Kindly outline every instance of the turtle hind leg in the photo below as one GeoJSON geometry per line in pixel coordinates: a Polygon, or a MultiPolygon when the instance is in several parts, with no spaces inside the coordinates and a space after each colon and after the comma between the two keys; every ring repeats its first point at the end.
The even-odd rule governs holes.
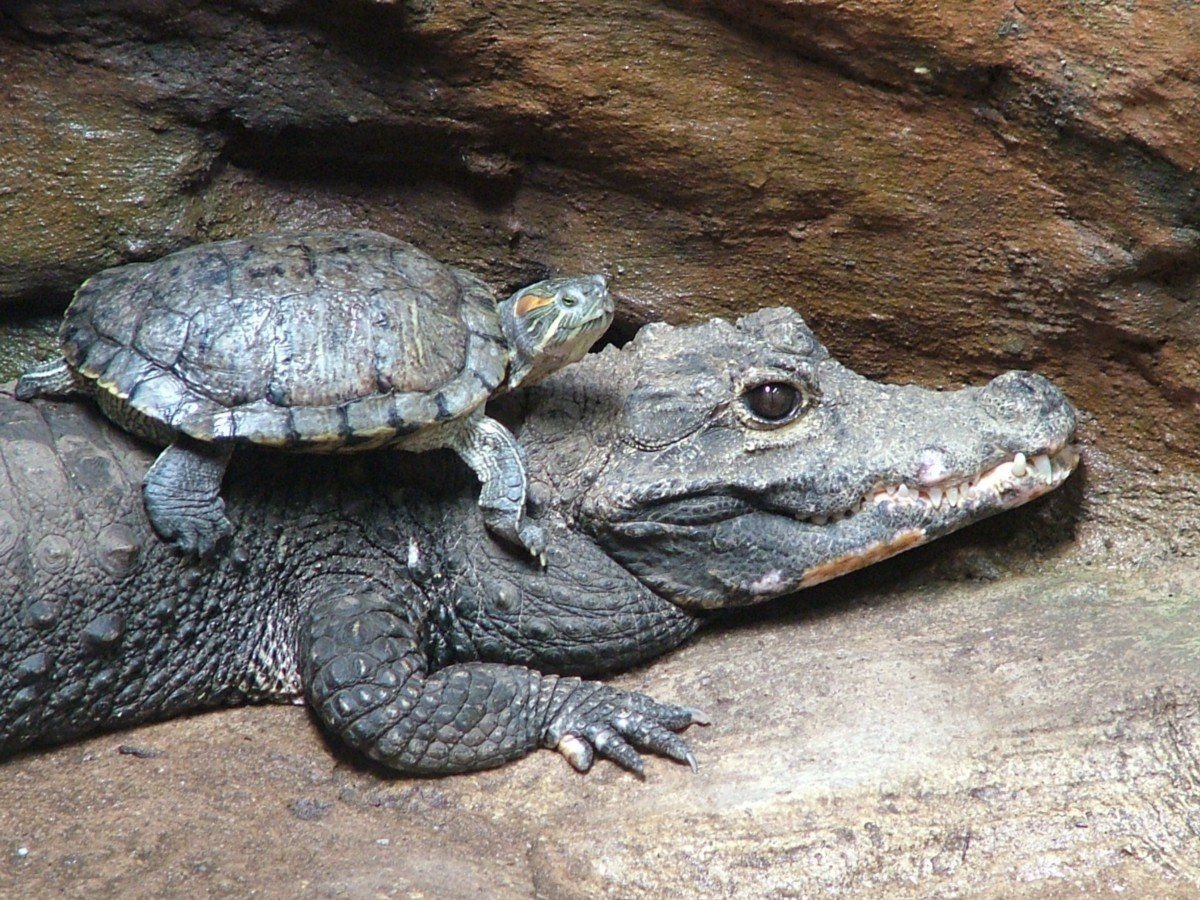
{"type": "Polygon", "coordinates": [[[211,556],[232,532],[232,526],[224,513],[224,503],[220,496],[220,488],[232,450],[230,445],[212,444],[181,436],[162,452],[145,476],[142,486],[144,504],[152,527],[160,537],[185,554],[202,558],[211,556]]]}
{"type": "Polygon", "coordinates": [[[454,438],[450,445],[473,470],[481,482],[481,491],[478,503],[488,530],[507,541],[523,548],[544,564],[547,539],[544,530],[526,519],[527,477],[521,450],[514,436],[500,423],[481,414],[469,417],[454,433],[454,438]]]}
{"type": "Polygon", "coordinates": [[[64,358],[58,357],[36,365],[27,370],[17,381],[14,392],[15,399],[26,401],[43,396],[66,397],[85,393],[80,387],[75,375],[64,358]]]}

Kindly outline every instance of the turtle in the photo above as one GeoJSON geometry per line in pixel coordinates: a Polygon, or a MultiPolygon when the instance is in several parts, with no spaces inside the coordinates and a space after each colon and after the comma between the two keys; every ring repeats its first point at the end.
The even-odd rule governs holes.
{"type": "Polygon", "coordinates": [[[614,307],[602,274],[552,278],[526,286],[502,301],[480,278],[436,259],[406,242],[378,231],[360,230],[267,234],[191,246],[158,259],[108,268],[85,281],[72,298],[59,331],[61,356],[35,366],[17,380],[15,397],[88,395],[104,414],[122,428],[165,448],[143,478],[142,491],[147,517],[159,536],[185,554],[205,558],[217,552],[233,532],[219,492],[235,444],[250,444],[304,452],[347,452],[389,447],[418,451],[451,447],[482,482],[478,504],[490,532],[544,561],[547,540],[543,529],[526,519],[527,478],[521,449],[508,428],[484,414],[484,402],[499,393],[532,383],[582,357],[610,325],[614,307]]]}

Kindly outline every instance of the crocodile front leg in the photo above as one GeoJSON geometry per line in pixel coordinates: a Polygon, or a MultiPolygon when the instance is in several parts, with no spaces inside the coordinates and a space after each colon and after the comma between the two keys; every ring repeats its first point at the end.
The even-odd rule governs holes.
{"type": "Polygon", "coordinates": [[[541,747],[557,749],[580,771],[589,769],[595,751],[635,772],[643,771],[639,750],[658,753],[694,766],[694,759],[684,740],[673,733],[703,719],[695,710],[660,703],[646,696],[579,679],[542,674],[524,667],[487,663],[464,663],[429,672],[417,630],[402,606],[370,586],[326,592],[310,606],[302,640],[302,676],[308,700],[325,725],[350,745],[392,768],[411,773],[444,774],[497,766],[541,747]]]}
{"type": "MultiPolygon", "coordinates": [[[[682,644],[699,629],[705,620],[654,594],[626,573],[585,536],[566,527],[551,514],[541,520],[552,540],[547,565],[537,570],[488,542],[453,544],[442,557],[446,588],[437,609],[436,636],[445,646],[437,648],[441,663],[479,661],[519,664],[539,670],[589,677],[615,672],[651,660],[682,644]]],[[[478,532],[478,527],[463,523],[459,529],[478,532]]],[[[468,523],[473,511],[463,510],[468,523]]]]}

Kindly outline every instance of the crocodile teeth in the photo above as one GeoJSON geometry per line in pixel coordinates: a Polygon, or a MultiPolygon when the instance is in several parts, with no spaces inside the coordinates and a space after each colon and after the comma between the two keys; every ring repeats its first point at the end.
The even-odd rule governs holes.
{"type": "Polygon", "coordinates": [[[1051,479],[1053,472],[1053,467],[1048,456],[1044,454],[1037,454],[1032,460],[1034,470],[1038,477],[1044,480],[1051,479]]]}
{"type": "Polygon", "coordinates": [[[1017,453],[1011,464],[1011,470],[1013,475],[1017,477],[1024,477],[1027,471],[1026,459],[1024,453],[1017,453]]]}
{"type": "Polygon", "coordinates": [[[850,508],[811,516],[807,520],[815,525],[835,524],[868,508],[884,503],[902,506],[926,506],[935,509],[964,507],[969,503],[982,503],[985,497],[995,498],[1004,495],[1010,502],[1014,496],[1026,499],[1039,495],[1062,480],[1075,467],[1078,457],[1074,447],[1066,446],[1050,454],[1040,453],[1028,457],[1020,452],[988,469],[953,482],[916,486],[904,483],[876,486],[850,508]]]}

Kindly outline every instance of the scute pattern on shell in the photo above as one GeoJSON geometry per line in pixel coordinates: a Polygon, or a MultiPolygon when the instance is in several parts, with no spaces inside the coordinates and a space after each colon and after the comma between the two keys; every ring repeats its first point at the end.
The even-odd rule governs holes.
{"type": "Polygon", "coordinates": [[[378,441],[463,414],[483,402],[504,378],[508,357],[492,291],[474,276],[445,265],[403,241],[372,231],[260,236],[196,246],[154,262],[126,265],[98,273],[81,286],[60,331],[65,356],[75,370],[137,414],[197,438],[307,447],[378,441]]]}

